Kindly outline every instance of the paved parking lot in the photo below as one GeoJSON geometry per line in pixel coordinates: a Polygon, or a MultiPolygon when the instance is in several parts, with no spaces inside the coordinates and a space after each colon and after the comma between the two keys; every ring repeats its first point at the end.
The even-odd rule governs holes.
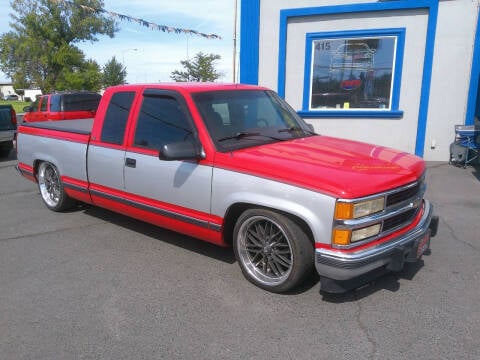
{"type": "Polygon", "coordinates": [[[11,158],[0,162],[0,359],[311,359],[479,359],[480,300],[480,171],[470,168],[465,170],[442,163],[429,164],[427,193],[440,217],[439,234],[432,241],[432,253],[416,266],[411,266],[399,274],[390,274],[361,289],[339,296],[326,296],[319,293],[318,279],[314,276],[297,292],[286,295],[269,294],[244,280],[230,250],[220,248],[93,207],[83,207],[61,214],[51,212],[43,205],[35,185],[21,178],[14,169],[15,159],[11,158]]]}

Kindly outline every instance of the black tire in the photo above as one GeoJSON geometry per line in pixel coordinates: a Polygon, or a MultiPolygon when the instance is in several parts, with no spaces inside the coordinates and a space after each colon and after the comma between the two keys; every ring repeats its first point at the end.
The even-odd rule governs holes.
{"type": "Polygon", "coordinates": [[[0,148],[0,157],[8,157],[10,153],[11,149],[5,148],[0,148]]]}
{"type": "Polygon", "coordinates": [[[302,283],[313,268],[314,262],[314,248],[307,235],[297,223],[285,215],[264,209],[248,209],[238,219],[234,228],[233,245],[235,256],[244,275],[248,280],[257,286],[274,293],[281,293],[291,290],[302,283]]]}
{"type": "Polygon", "coordinates": [[[48,162],[41,162],[38,168],[38,185],[41,196],[44,203],[50,210],[58,212],[66,210],[72,207],[76,202],[66,194],[57,168],[52,164],[48,162]]]}
{"type": "Polygon", "coordinates": [[[2,143],[0,145],[0,157],[8,157],[10,153],[10,152],[13,148],[13,141],[8,141],[10,142],[2,143]]]}

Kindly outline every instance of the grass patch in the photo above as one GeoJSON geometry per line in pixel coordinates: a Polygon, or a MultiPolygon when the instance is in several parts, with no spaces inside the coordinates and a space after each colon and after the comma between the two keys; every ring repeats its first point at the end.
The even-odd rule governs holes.
{"type": "Polygon", "coordinates": [[[23,108],[30,105],[31,104],[30,102],[16,101],[10,101],[0,100],[0,105],[7,105],[9,104],[13,106],[17,114],[25,112],[23,110],[23,108]]]}

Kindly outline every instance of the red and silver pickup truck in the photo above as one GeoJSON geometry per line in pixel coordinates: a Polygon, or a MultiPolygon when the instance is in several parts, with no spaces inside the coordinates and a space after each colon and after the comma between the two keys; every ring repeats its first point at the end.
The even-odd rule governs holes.
{"type": "Polygon", "coordinates": [[[38,183],[41,196],[48,209],[59,211],[69,208],[77,201],[95,205],[222,246],[232,246],[242,272],[249,281],[271,292],[285,292],[299,285],[315,268],[320,276],[321,289],[328,292],[341,292],[359,285],[360,281],[380,269],[398,271],[408,262],[416,262],[428,248],[437,230],[438,220],[429,201],[423,199],[426,188],[424,161],[416,156],[383,147],[318,135],[274,92],[266,88],[245,85],[177,83],[173,84],[125,85],[106,89],[94,119],[33,123],[25,123],[18,129],[18,169],[23,176],[38,183]]]}

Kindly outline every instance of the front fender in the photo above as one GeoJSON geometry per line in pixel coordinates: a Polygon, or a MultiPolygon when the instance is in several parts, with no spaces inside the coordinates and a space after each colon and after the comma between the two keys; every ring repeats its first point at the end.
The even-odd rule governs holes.
{"type": "Polygon", "coordinates": [[[304,221],[309,227],[314,237],[314,242],[325,243],[331,243],[331,232],[335,203],[335,198],[320,193],[268,179],[221,169],[215,169],[212,186],[212,214],[225,218],[230,208],[238,204],[247,204],[251,207],[255,206],[268,208],[296,216],[304,221]]]}

